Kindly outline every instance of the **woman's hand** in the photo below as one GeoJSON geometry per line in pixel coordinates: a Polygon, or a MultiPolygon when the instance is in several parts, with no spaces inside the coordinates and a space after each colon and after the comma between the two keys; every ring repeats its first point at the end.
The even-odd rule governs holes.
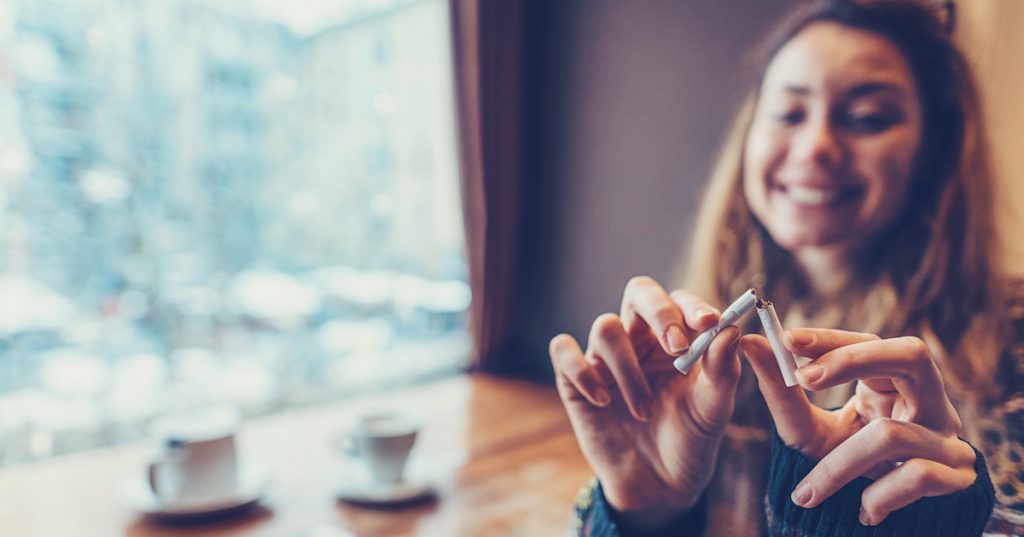
{"type": "Polygon", "coordinates": [[[736,355],[739,333],[735,327],[724,330],[716,338],[703,359],[685,376],[672,367],[673,358],[686,350],[695,334],[716,324],[720,314],[716,309],[687,291],[668,293],[650,277],[635,277],[625,287],[620,315],[603,314],[594,321],[585,353],[570,335],[563,334],[551,339],[550,352],[558,388],[583,453],[600,480],[608,502],[622,515],[641,525],[651,525],[692,508],[710,479],[724,427],[731,417],[741,368],[736,355]]]}
{"type": "Polygon", "coordinates": [[[820,462],[791,493],[794,504],[809,508],[815,507],[859,475],[876,480],[862,492],[860,521],[866,525],[878,525],[893,511],[925,497],[946,495],[969,487],[975,480],[976,455],[969,445],[958,438],[962,424],[945,391],[942,378],[926,344],[918,338],[906,337],[883,340],[874,335],[823,329],[796,329],[788,332],[785,344],[795,354],[813,360],[796,372],[801,386],[812,392],[858,380],[855,396],[839,410],[827,411],[812,405],[800,387],[786,387],[767,340],[759,336],[743,336],[741,346],[754,370],[780,436],[786,445],[820,462]]]}

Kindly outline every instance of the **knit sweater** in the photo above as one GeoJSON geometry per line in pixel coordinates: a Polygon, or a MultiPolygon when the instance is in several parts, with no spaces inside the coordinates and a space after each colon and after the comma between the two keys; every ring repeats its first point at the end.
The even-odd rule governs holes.
{"type": "MultiPolygon", "coordinates": [[[[758,532],[783,536],[836,535],[940,535],[944,533],[928,533],[929,523],[935,523],[953,531],[947,535],[978,535],[979,531],[958,533],[952,530],[968,526],[952,526],[949,517],[954,517],[956,523],[969,525],[977,513],[986,512],[982,504],[964,506],[961,501],[982,502],[987,482],[995,485],[995,506],[983,534],[990,537],[1024,536],[1024,279],[1011,281],[1006,293],[1009,302],[1010,340],[999,361],[997,377],[1004,386],[1006,395],[998,401],[991,401],[969,417],[972,427],[979,433],[970,438],[979,453],[977,467],[978,481],[970,488],[947,497],[922,499],[904,509],[890,514],[881,525],[873,528],[860,526],[858,519],[860,493],[869,482],[866,478],[855,480],[819,507],[809,510],[797,507],[788,500],[793,488],[813,466],[812,461],[785,446],[775,435],[747,425],[770,422],[766,408],[747,411],[739,403],[733,419],[740,434],[726,434],[712,484],[695,511],[672,526],[671,536],[703,535],[706,527],[712,535],[754,535],[758,532]],[[891,525],[908,524],[921,524],[923,533],[884,533],[891,525]],[[844,521],[848,526],[827,526],[844,521]],[[764,510],[759,512],[762,494],[764,510]]],[[[599,484],[595,481],[583,489],[577,503],[574,531],[576,536],[629,537],[616,526],[615,515],[604,500],[599,484]]],[[[745,371],[740,388],[741,393],[756,393],[756,379],[745,371]]],[[[757,401],[752,396],[744,401],[757,401]]]]}
{"type": "MultiPolygon", "coordinates": [[[[765,506],[768,535],[772,537],[811,537],[818,536],[841,537],[925,536],[932,537],[966,537],[982,535],[994,507],[994,491],[983,455],[975,450],[977,456],[975,467],[977,478],[968,488],[948,495],[921,499],[908,506],[893,512],[877,526],[862,526],[858,518],[862,492],[872,481],[863,477],[855,479],[817,507],[808,510],[792,503],[790,496],[793,489],[817,465],[815,461],[786,446],[777,435],[773,435],[771,460],[765,506]]],[[[704,535],[707,523],[707,504],[703,499],[689,512],[667,526],[664,531],[641,534],[622,530],[614,512],[604,497],[599,483],[595,480],[581,494],[578,500],[573,534],[580,537],[676,537],[704,535]]]]}

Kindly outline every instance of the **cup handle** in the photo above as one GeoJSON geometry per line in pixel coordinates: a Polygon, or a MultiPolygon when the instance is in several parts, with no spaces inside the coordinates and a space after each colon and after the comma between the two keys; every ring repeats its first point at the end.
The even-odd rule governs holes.
{"type": "Polygon", "coordinates": [[[149,485],[151,490],[155,495],[159,496],[158,479],[157,480],[158,469],[162,461],[151,461],[148,465],[147,472],[149,485]]]}
{"type": "Polygon", "coordinates": [[[182,455],[181,446],[176,444],[171,444],[163,454],[158,458],[149,462],[147,466],[147,479],[151,490],[157,497],[161,495],[158,478],[159,470],[160,466],[172,461],[180,460],[182,455]]]}
{"type": "Polygon", "coordinates": [[[337,431],[332,434],[330,444],[337,450],[351,457],[357,457],[358,453],[356,448],[349,435],[349,431],[337,431]]]}

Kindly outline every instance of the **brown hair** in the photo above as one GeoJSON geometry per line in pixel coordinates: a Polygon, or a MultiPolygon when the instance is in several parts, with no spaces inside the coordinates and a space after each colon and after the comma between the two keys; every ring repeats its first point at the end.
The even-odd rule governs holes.
{"type": "Polygon", "coordinates": [[[923,110],[923,137],[915,163],[908,201],[900,217],[882,233],[872,248],[873,255],[854,266],[856,278],[841,301],[842,307],[821,303],[804,283],[790,254],[776,244],[749,210],[742,189],[742,160],[746,137],[757,103],[758,86],[748,95],[723,145],[700,213],[688,262],[687,286],[718,304],[725,304],[751,285],[762,287],[767,295],[787,307],[788,323],[874,332],[881,336],[916,335],[928,342],[944,370],[952,395],[958,399],[991,393],[992,376],[1002,343],[1002,302],[996,299],[997,256],[992,217],[992,181],[977,92],[966,61],[951,40],[941,14],[922,2],[885,0],[834,0],[809,3],[792,14],[761,48],[758,74],[762,77],[770,59],[793,37],[814,22],[830,22],[879,34],[894,44],[906,58],[916,83],[923,110]]]}

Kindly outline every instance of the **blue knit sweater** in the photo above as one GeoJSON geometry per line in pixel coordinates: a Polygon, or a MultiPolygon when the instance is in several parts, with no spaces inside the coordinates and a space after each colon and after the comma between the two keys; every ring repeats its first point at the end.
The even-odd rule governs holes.
{"type": "MultiPolygon", "coordinates": [[[[790,496],[793,489],[814,467],[817,462],[786,446],[777,435],[773,435],[771,464],[765,503],[767,535],[774,537],[877,537],[888,536],[969,537],[982,535],[993,511],[995,494],[983,456],[978,451],[975,467],[977,478],[970,487],[946,496],[925,498],[891,513],[881,524],[874,526],[861,525],[858,518],[861,494],[872,481],[862,477],[850,483],[820,505],[811,509],[802,508],[792,503],[790,496]]],[[[579,495],[574,522],[574,534],[580,537],[679,537],[704,535],[707,523],[707,505],[703,499],[689,512],[668,524],[661,531],[640,533],[622,527],[604,497],[599,483],[595,480],[579,495]]]]}

